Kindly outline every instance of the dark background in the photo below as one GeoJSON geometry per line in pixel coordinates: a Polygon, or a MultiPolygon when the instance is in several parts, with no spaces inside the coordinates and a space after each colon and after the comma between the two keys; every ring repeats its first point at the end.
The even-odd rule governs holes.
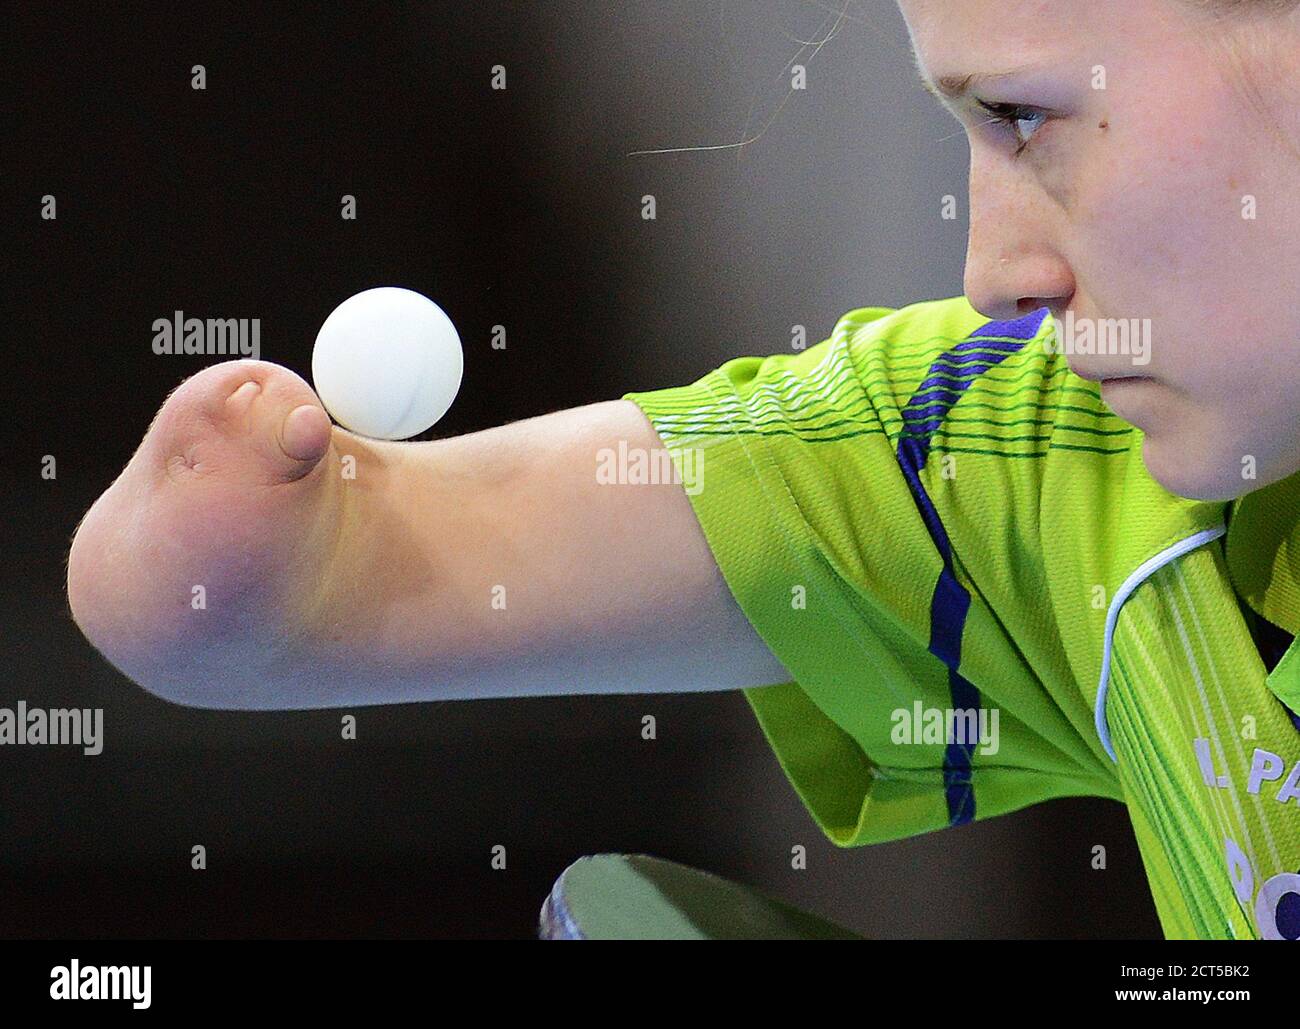
{"type": "Polygon", "coordinates": [[[0,748],[0,933],[6,937],[309,936],[529,937],[554,876],[583,853],[636,850],[688,863],[753,885],[875,937],[1150,937],[1160,934],[1124,810],[1100,799],[1074,799],[894,844],[840,852],[822,837],[787,784],[740,693],[454,702],[357,709],[359,740],[341,741],[338,712],[238,713],[191,710],[160,701],[121,677],[89,647],[69,618],[62,585],[68,542],[78,519],[126,462],[169,389],[214,359],[153,355],[151,322],[178,309],[197,317],[261,318],[262,356],[308,376],[315,330],[339,301],[371,285],[406,285],[435,299],[457,324],[467,356],[460,398],[430,435],[453,435],[638,389],[686,383],[730,357],[787,350],[793,323],[820,341],[847,309],[959,294],[965,225],[936,217],[943,193],[965,200],[965,141],[914,82],[902,20],[885,0],[855,4],[816,56],[797,42],[829,35],[840,0],[474,1],[379,7],[223,6],[219,18],[171,7],[63,6],[12,24],[9,96],[18,101],[4,141],[6,423],[0,513],[8,544],[0,570],[0,706],[103,707],[105,752],[90,758],[74,747],[0,748]],[[630,157],[631,150],[730,143],[760,132],[742,149],[630,157]],[[790,97],[784,63],[802,52],[810,87],[790,97]],[[659,741],[640,741],[640,718],[657,716],[659,741]],[[208,871],[190,871],[192,845],[207,847],[208,871]],[[341,195],[357,196],[357,221],[339,218],[341,195]],[[808,870],[790,870],[793,845],[809,848],[808,870]],[[494,64],[507,66],[508,90],[488,88],[494,64]],[[206,65],[207,91],[190,89],[191,65],[206,65]],[[57,221],[39,218],[42,195],[57,196],[57,221]],[[657,196],[659,219],[640,220],[644,194],[657,196]],[[494,324],[510,332],[505,352],[488,346],[494,324]],[[1108,848],[1108,870],[1090,869],[1092,846],[1108,848]],[[507,847],[507,871],[488,864],[495,844],[507,847]],[[57,458],[57,480],[39,477],[44,455],[57,458]]]}

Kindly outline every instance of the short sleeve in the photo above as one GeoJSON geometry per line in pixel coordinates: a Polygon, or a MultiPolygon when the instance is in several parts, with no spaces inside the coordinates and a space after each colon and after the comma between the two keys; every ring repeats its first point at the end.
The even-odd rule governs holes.
{"type": "Polygon", "coordinates": [[[1071,673],[1046,604],[1037,520],[1041,462],[1034,462],[1036,434],[1005,415],[1050,390],[1051,366],[1033,343],[1043,320],[991,324],[958,297],[900,308],[862,307],[839,318],[830,337],[802,352],[732,359],[690,385],[624,394],[647,414],[676,464],[717,564],[743,613],[793,677],[790,683],[746,689],[745,695],[789,780],[821,830],[837,845],[850,846],[904,837],[1009,811],[1060,795],[1121,796],[1113,771],[1091,735],[1091,711],[1071,673]]]}

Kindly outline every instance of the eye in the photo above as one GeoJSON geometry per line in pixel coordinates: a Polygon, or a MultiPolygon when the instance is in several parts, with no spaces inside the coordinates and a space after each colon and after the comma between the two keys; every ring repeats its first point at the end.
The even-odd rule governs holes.
{"type": "Polygon", "coordinates": [[[1047,114],[1041,110],[1023,105],[979,100],[977,105],[990,116],[990,121],[1007,126],[1012,132],[1017,144],[1015,155],[1022,154],[1031,142],[1030,137],[1047,119],[1047,114]],[[1022,127],[1029,122],[1029,127],[1027,131],[1022,127]]]}

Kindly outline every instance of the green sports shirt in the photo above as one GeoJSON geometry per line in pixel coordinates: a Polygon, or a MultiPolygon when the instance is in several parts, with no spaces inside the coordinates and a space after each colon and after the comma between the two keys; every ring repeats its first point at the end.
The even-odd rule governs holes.
{"type": "Polygon", "coordinates": [[[1226,503],[1176,498],[1150,477],[1141,459],[1142,433],[1107,409],[1093,383],[1070,372],[1046,308],[1014,321],[990,322],[961,297],[900,308],[863,307],[840,317],[829,338],[800,352],[734,358],[690,385],[625,394],[645,412],[671,454],[722,574],[746,617],[793,678],[785,684],[755,686],[744,692],[793,787],[827,838],[844,847],[889,840],[1002,814],[1054,797],[1091,794],[1121,800],[1129,811],[1164,932],[1170,938],[1300,938],[1300,650],[1293,644],[1270,673],[1251,634],[1263,620],[1294,635],[1300,627],[1300,475],[1226,503]]]}

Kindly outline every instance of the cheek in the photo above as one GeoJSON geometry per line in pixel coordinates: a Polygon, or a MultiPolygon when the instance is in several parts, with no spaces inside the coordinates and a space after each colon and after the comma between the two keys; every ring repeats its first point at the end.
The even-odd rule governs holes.
{"type": "Polygon", "coordinates": [[[1083,157],[1072,202],[1071,220],[1089,253],[1080,256],[1100,274],[1102,281],[1123,293],[1122,284],[1140,285],[1147,304],[1171,288],[1193,292],[1219,271],[1216,255],[1229,236],[1242,233],[1238,199],[1231,169],[1218,165],[1201,135],[1180,135],[1162,126],[1148,126],[1140,138],[1128,138],[1111,128],[1083,157]],[[1156,280],[1165,285],[1155,296],[1146,287],[1156,280]]]}
{"type": "Polygon", "coordinates": [[[1242,157],[1232,138],[1216,138],[1219,123],[1189,123],[1185,109],[1166,118],[1144,117],[1140,133],[1125,132],[1121,119],[1111,114],[1105,133],[1094,126],[1094,138],[1072,170],[1073,190],[1067,209],[1069,258],[1085,302],[1102,317],[1151,319],[1153,365],[1177,383],[1199,391],[1206,386],[1237,388],[1245,341],[1276,333],[1276,313],[1259,304],[1261,284],[1278,275],[1277,260],[1257,222],[1242,218],[1242,198],[1255,175],[1248,147],[1242,157]]]}

